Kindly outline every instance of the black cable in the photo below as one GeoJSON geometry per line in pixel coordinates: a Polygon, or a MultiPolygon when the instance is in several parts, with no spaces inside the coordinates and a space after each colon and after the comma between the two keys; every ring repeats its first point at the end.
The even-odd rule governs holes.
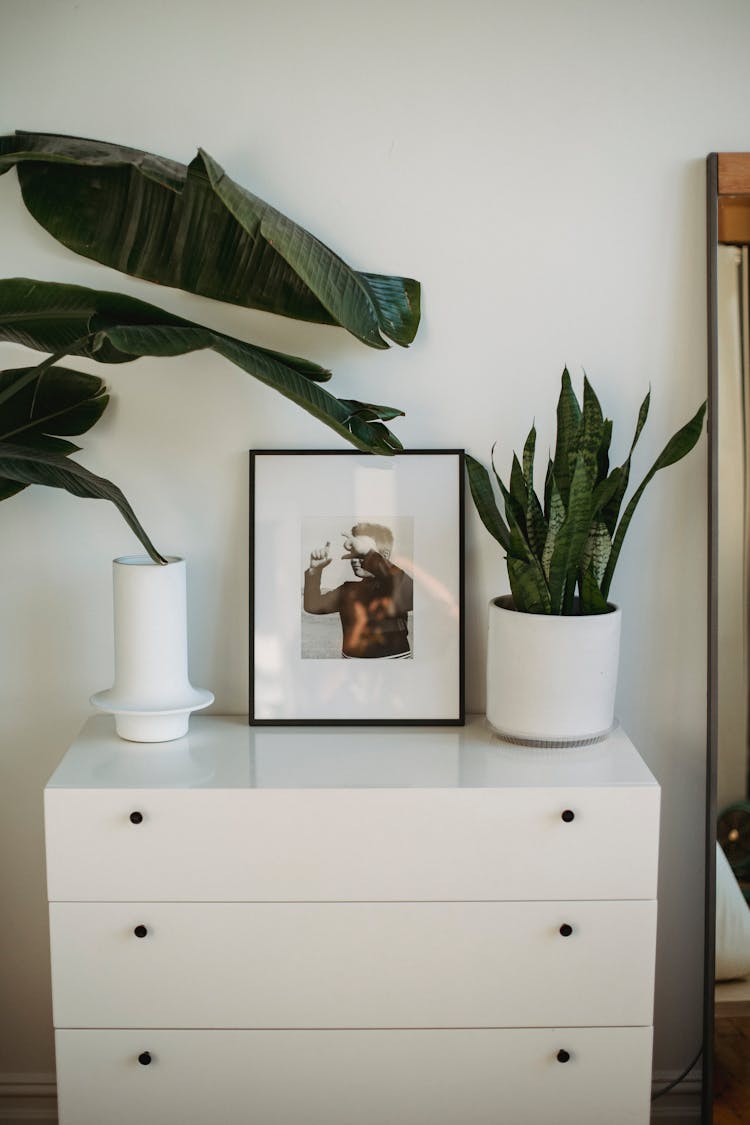
{"type": "Polygon", "coordinates": [[[686,1078],[687,1076],[700,1059],[703,1053],[703,1048],[701,1048],[696,1056],[680,1075],[670,1083],[662,1089],[651,1095],[651,1101],[653,1101],[669,1092],[686,1078]]]}

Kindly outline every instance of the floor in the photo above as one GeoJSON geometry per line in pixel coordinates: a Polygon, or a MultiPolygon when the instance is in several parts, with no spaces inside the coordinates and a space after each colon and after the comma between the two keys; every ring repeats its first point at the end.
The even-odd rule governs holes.
{"type": "Polygon", "coordinates": [[[714,1045],[715,1055],[713,1125],[750,1125],[750,1015],[717,1019],[714,1045]]]}

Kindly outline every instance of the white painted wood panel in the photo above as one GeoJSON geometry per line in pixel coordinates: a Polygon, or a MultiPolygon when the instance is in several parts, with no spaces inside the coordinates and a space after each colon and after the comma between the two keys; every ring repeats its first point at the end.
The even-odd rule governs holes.
{"type": "Polygon", "coordinates": [[[656,904],[652,901],[613,902],[200,904],[53,903],[50,907],[54,1017],[56,1027],[297,1028],[463,1027],[645,1025],[652,1023],[656,904]],[[134,935],[139,923],[148,929],[145,938],[134,935]],[[570,936],[559,933],[563,923],[573,927],[570,936]]]}
{"type": "Polygon", "coordinates": [[[540,786],[535,788],[340,790],[313,789],[143,790],[49,789],[45,790],[48,887],[50,900],[189,901],[446,900],[654,898],[656,891],[659,791],[656,785],[603,789],[540,786]],[[142,823],[133,825],[128,816],[135,809],[143,815],[142,823]],[[569,824],[560,819],[564,809],[575,813],[569,824]]]}
{"type": "Polygon", "coordinates": [[[633,1078],[647,1075],[651,1056],[651,1030],[647,1028],[602,1029],[311,1031],[59,1031],[56,1036],[59,1083],[60,1125],[177,1125],[206,1125],[207,1121],[230,1125],[427,1125],[539,1125],[550,1122],[560,1125],[647,1125],[649,1114],[649,1083],[633,1078]],[[568,1050],[571,1060],[560,1064],[555,1056],[560,1048],[568,1050]],[[149,1050],[152,1064],[140,1066],[138,1055],[149,1050]]]}

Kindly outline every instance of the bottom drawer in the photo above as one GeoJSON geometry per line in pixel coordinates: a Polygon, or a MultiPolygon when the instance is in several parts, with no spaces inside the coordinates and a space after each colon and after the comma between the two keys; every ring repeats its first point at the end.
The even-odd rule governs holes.
{"type": "Polygon", "coordinates": [[[62,1030],[56,1033],[60,1125],[204,1125],[212,1120],[227,1125],[436,1125],[537,1125],[552,1121],[559,1125],[648,1125],[652,1034],[650,1027],[581,1029],[181,1031],[62,1030]],[[138,1062],[144,1051],[152,1058],[147,1066],[138,1062]],[[561,1049],[570,1055],[564,1063],[557,1059],[561,1049]]]}

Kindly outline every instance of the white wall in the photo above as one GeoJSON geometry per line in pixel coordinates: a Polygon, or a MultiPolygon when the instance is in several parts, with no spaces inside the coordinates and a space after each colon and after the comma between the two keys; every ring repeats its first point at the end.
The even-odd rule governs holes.
{"type": "MultiPolygon", "coordinates": [[[[750,149],[749,7],[745,0],[663,0],[624,4],[619,0],[380,0],[211,0],[129,0],[2,0],[1,126],[103,137],[187,161],[201,144],[237,179],[303,223],[362,269],[412,274],[424,284],[424,323],[413,349],[373,353],[339,330],[302,325],[152,288],[76,257],[53,242],[22,209],[14,172],[0,180],[1,272],[108,287],[138,295],[223,330],[333,365],[339,394],[398,404],[408,411],[398,431],[408,446],[463,446],[483,458],[496,438],[503,464],[536,417],[542,448],[550,441],[561,366],[587,370],[616,426],[615,454],[624,455],[639,404],[650,383],[654,403],[638,463],[644,471],[672,431],[694,411],[705,389],[704,157],[709,150],[750,149]]],[[[0,1072],[46,1071],[52,1066],[40,797],[44,781],[88,713],[88,695],[111,682],[110,559],[137,546],[115,511],[40,488],[3,504],[0,519],[2,794],[0,1072]]],[[[189,559],[192,679],[215,690],[218,711],[242,712],[247,707],[247,448],[338,445],[331,432],[216,357],[198,355],[106,369],[117,403],[86,441],[85,463],[120,483],[161,548],[189,559]]],[[[679,1067],[694,1055],[700,1036],[705,708],[706,442],[690,459],[653,483],[630,534],[612,594],[626,611],[618,713],[664,787],[657,1015],[657,1067],[679,1067]]],[[[468,693],[471,709],[483,709],[485,604],[507,586],[500,556],[472,512],[468,521],[468,693]]],[[[24,360],[22,348],[1,347],[3,367],[24,360]]]]}

